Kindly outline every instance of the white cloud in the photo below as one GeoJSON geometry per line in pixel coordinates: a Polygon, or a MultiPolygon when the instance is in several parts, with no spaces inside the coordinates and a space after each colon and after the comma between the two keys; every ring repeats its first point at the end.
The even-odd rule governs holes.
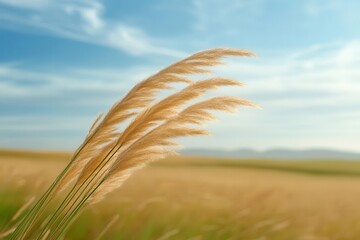
{"type": "MultiPolygon", "coordinates": [[[[59,73],[52,73],[24,70],[21,64],[7,63],[0,64],[0,99],[10,100],[11,99],[36,97],[37,98],[53,96],[62,92],[70,91],[85,92],[83,93],[98,91],[103,93],[105,92],[124,91],[131,87],[134,83],[140,81],[154,73],[156,68],[152,67],[143,67],[139,66],[135,68],[117,69],[74,69],[59,73]]],[[[102,96],[106,99],[106,95],[102,96]]]]}
{"type": "Polygon", "coordinates": [[[70,15],[74,15],[78,14],[83,20],[85,24],[85,30],[90,33],[92,33],[102,28],[105,24],[101,16],[103,12],[103,6],[100,4],[96,2],[89,2],[92,4],[86,5],[77,5],[65,4],[64,7],[65,12],[70,15]]]}
{"type": "Polygon", "coordinates": [[[118,24],[115,28],[108,32],[108,34],[105,40],[107,45],[112,46],[116,48],[125,49],[130,53],[135,55],[148,54],[158,54],[176,57],[180,57],[184,56],[184,53],[174,50],[161,47],[155,46],[150,43],[151,39],[142,31],[138,29],[124,25],[118,24]]]}
{"type": "MultiPolygon", "coordinates": [[[[360,97],[360,56],[359,52],[360,46],[360,40],[341,44],[334,44],[333,48],[317,46],[297,52],[296,57],[292,54],[269,59],[255,58],[257,59],[230,60],[230,65],[217,68],[219,74],[243,80],[246,84],[245,88],[227,90],[229,94],[247,98],[261,105],[263,110],[250,110],[240,111],[238,116],[226,118],[213,125],[215,138],[223,138],[228,148],[247,147],[262,149],[278,147],[303,148],[323,147],[358,151],[360,143],[360,126],[359,119],[360,97]],[[238,131],[239,135],[233,134],[238,131]],[[315,50],[313,54],[310,49],[315,50]]],[[[197,147],[200,141],[194,141],[191,146],[197,147]]]]}
{"type": "Polygon", "coordinates": [[[0,4],[5,4],[14,7],[26,8],[31,9],[41,9],[47,6],[49,0],[0,0],[0,4]]]}
{"type": "Polygon", "coordinates": [[[156,54],[176,57],[183,56],[182,52],[158,46],[155,39],[149,36],[141,29],[135,26],[126,25],[120,22],[108,20],[103,18],[106,8],[97,0],[92,1],[78,0],[73,1],[55,0],[50,0],[16,1],[0,0],[0,5],[3,4],[15,7],[29,9],[26,13],[0,9],[0,20],[2,20],[6,27],[28,31],[30,30],[39,31],[46,34],[54,34],[66,38],[111,47],[128,53],[137,55],[148,54],[156,54]]]}
{"type": "Polygon", "coordinates": [[[244,61],[231,61],[230,66],[222,66],[217,68],[217,71],[230,76],[235,76],[243,75],[250,86],[255,85],[254,91],[263,90],[281,90],[285,91],[292,90],[302,91],[321,90],[338,94],[355,93],[359,90],[360,84],[360,70],[358,67],[360,63],[360,41],[352,41],[341,45],[336,44],[334,48],[317,46],[316,48],[312,47],[287,56],[277,56],[276,58],[262,59],[261,57],[244,61]],[[317,49],[327,49],[320,53],[317,49]],[[317,54],[314,54],[309,50],[311,49],[317,54]]]}
{"type": "MultiPolygon", "coordinates": [[[[357,150],[360,143],[360,125],[359,121],[360,95],[360,40],[346,43],[319,45],[285,55],[268,58],[254,58],[228,59],[227,65],[216,68],[217,74],[242,80],[247,85],[242,88],[225,88],[211,94],[225,93],[250,99],[261,105],[264,109],[244,109],[234,116],[227,116],[219,114],[221,121],[211,124],[210,128],[215,137],[185,141],[185,146],[199,147],[214,146],[231,148],[248,147],[263,149],[277,147],[302,148],[322,147],[357,150]]],[[[159,70],[159,66],[141,66],[129,69],[74,69],[59,73],[36,72],[23,69],[21,64],[12,63],[0,65],[0,102],[14,105],[25,102],[29,108],[38,107],[58,108],[62,105],[62,111],[79,112],[85,108],[90,109],[89,115],[83,116],[79,113],[76,121],[89,123],[80,130],[84,132],[99,110],[104,110],[137,82],[159,70]]],[[[35,120],[12,119],[10,126],[13,130],[18,125],[27,132],[35,132],[43,126],[45,130],[53,131],[57,130],[56,117],[47,123],[32,125],[35,120]]],[[[64,131],[72,132],[76,125],[67,124],[74,119],[58,118],[59,124],[64,131]]],[[[0,119],[5,124],[10,120],[0,119]]],[[[44,111],[44,118],[49,117],[44,111]]]]}

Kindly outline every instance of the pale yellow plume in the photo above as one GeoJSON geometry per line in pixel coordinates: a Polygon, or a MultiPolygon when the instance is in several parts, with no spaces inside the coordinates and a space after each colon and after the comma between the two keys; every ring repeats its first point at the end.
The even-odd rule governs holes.
{"type": "Polygon", "coordinates": [[[124,152],[120,153],[114,164],[106,175],[103,182],[90,199],[88,204],[93,204],[100,200],[108,193],[119,187],[134,171],[143,167],[149,162],[151,161],[160,159],[170,154],[174,154],[173,150],[166,148],[177,144],[170,140],[178,137],[200,135],[207,134],[207,131],[200,129],[190,127],[187,125],[192,124],[198,125],[206,121],[216,118],[207,111],[215,110],[231,112],[235,110],[239,105],[250,106],[255,106],[255,104],[243,99],[228,97],[216,97],[193,105],[188,107],[169,120],[155,128],[136,141],[129,147],[124,152]]]}
{"type": "Polygon", "coordinates": [[[159,90],[170,88],[170,84],[182,82],[187,83],[191,82],[189,79],[179,76],[179,74],[189,74],[211,72],[210,70],[203,68],[220,64],[219,59],[224,56],[253,56],[255,55],[245,50],[229,49],[209,49],[211,50],[202,51],[169,66],[161,71],[136,85],[123,99],[113,105],[107,114],[99,121],[101,117],[97,119],[91,128],[88,135],[83,143],[74,154],[74,159],[70,167],[60,182],[58,188],[59,192],[73,180],[78,177],[81,170],[95,155],[99,154],[101,148],[105,145],[120,137],[117,127],[123,121],[135,115],[137,109],[147,107],[153,101],[156,94],[159,90]]]}

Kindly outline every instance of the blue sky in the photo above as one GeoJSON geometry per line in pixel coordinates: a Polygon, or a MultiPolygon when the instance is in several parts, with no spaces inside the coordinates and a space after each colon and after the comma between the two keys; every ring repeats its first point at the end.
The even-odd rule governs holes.
{"type": "Polygon", "coordinates": [[[104,111],[136,83],[165,66],[191,53],[213,47],[228,47],[249,49],[257,53],[259,57],[252,59],[227,59],[228,65],[216,68],[216,74],[236,78],[246,83],[246,87],[239,89],[223,89],[218,93],[245,97],[261,105],[263,109],[241,109],[237,115],[219,115],[220,121],[207,125],[213,133],[212,137],[202,137],[182,140],[184,147],[251,148],[262,150],[272,148],[327,148],[360,151],[360,30],[359,1],[323,0],[286,1],[282,0],[242,0],[236,1],[202,0],[113,1],[89,0],[0,0],[0,147],[39,149],[74,149],[81,141],[92,122],[99,113],[104,111]]]}

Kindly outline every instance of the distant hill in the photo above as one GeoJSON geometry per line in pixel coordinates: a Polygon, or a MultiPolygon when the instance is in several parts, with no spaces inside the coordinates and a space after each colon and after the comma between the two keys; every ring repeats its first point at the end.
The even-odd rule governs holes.
{"type": "Polygon", "coordinates": [[[202,149],[185,149],[180,152],[185,155],[202,156],[225,157],[255,158],[284,159],[347,159],[360,160],[360,153],[326,149],[316,149],[300,150],[278,149],[274,149],[263,151],[258,151],[250,149],[227,150],[219,149],[202,149]]]}

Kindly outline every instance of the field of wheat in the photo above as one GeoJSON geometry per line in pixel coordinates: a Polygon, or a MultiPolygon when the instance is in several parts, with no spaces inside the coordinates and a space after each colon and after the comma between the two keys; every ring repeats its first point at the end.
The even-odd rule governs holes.
{"type": "MultiPolygon", "coordinates": [[[[301,240],[324,239],[360,239],[360,208],[358,202],[360,195],[360,163],[348,161],[294,161],[213,159],[196,157],[173,157],[151,165],[140,171],[131,178],[118,190],[101,203],[91,206],[80,216],[68,231],[64,239],[194,239],[297,239],[301,240]]],[[[39,197],[65,165],[69,157],[68,153],[43,153],[2,151],[0,159],[0,228],[4,231],[9,221],[23,205],[33,197],[39,197]]]]}

